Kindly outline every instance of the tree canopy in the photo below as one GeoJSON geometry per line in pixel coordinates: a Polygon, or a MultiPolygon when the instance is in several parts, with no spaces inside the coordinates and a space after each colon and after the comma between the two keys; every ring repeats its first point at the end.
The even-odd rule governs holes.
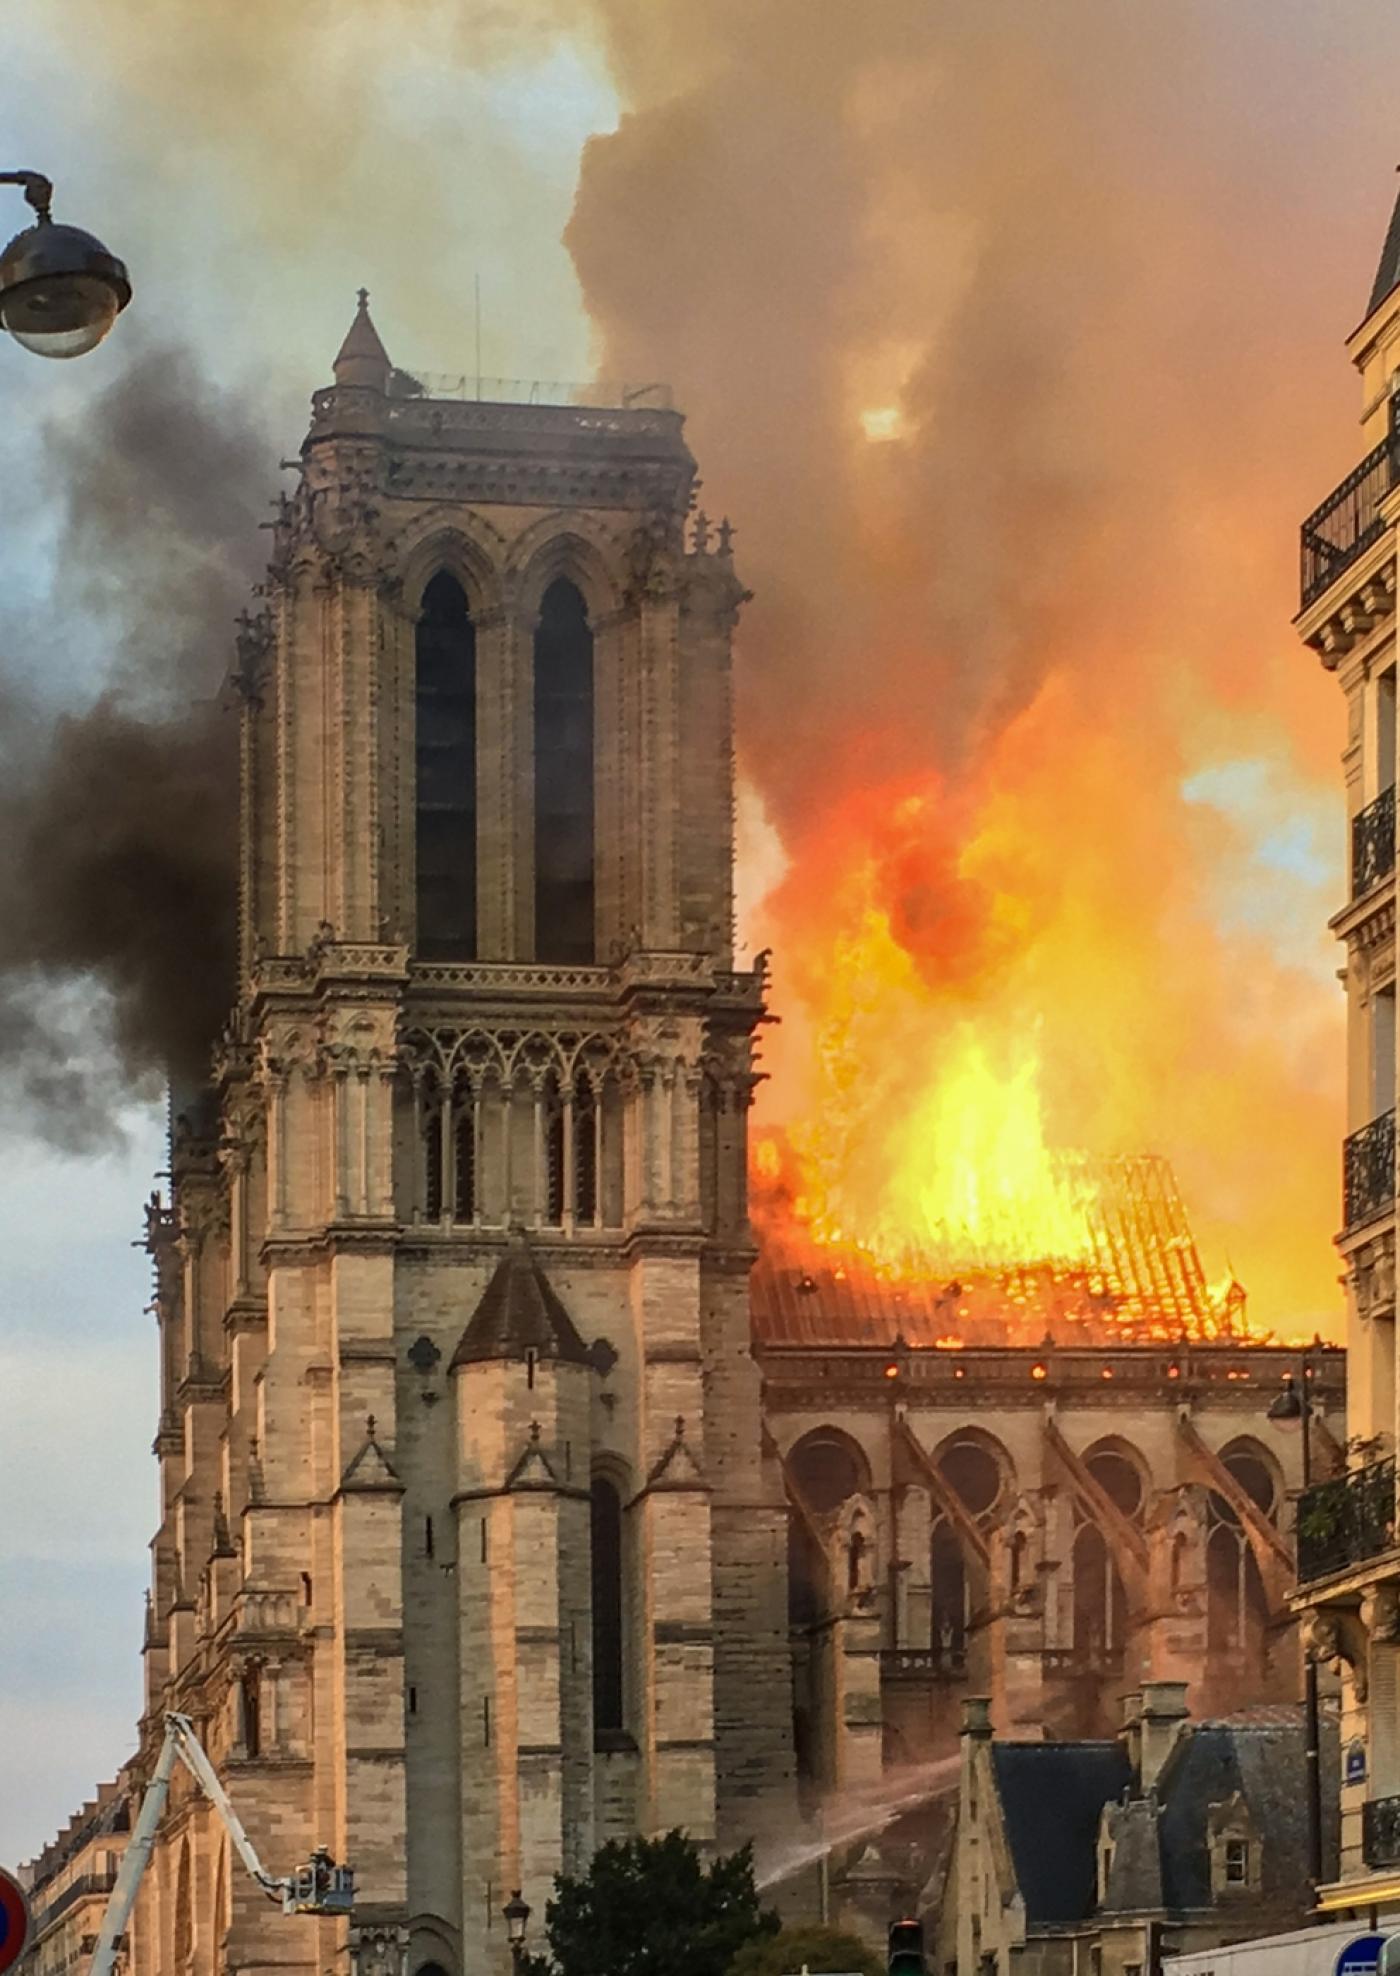
{"type": "Polygon", "coordinates": [[[884,1958],[852,1935],[820,1923],[785,1926],[777,1932],[750,1939],[738,1952],[729,1967],[728,1976],[796,1976],[804,1967],[814,1976],[829,1976],[833,1972],[853,1972],[855,1976],[885,1976],[884,1958]]]}
{"type": "Polygon", "coordinates": [[[777,1934],[778,1917],[762,1909],[754,1882],[751,1846],[704,1865],[695,1844],[677,1829],[658,1839],[633,1838],[609,1843],[596,1852],[587,1876],[559,1876],[544,1915],[548,1954],[523,1958],[528,1976],[725,1976],[737,1952],[748,1942],[777,1934]]]}

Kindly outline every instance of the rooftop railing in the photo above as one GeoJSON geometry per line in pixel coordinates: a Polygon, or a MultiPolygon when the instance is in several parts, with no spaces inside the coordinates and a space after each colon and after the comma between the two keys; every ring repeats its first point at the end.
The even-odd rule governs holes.
{"type": "Polygon", "coordinates": [[[1400,433],[1392,430],[1301,525],[1301,608],[1305,608],[1318,598],[1364,550],[1380,537],[1384,525],[1379,513],[1380,504],[1400,478],[1400,433]]]}
{"type": "Polygon", "coordinates": [[[1297,1502],[1297,1568],[1300,1582],[1307,1582],[1336,1573],[1396,1547],[1396,1463],[1392,1457],[1353,1471],[1343,1477],[1319,1483],[1304,1491],[1297,1502]]]}
{"type": "Polygon", "coordinates": [[[660,382],[627,382],[602,380],[584,383],[559,381],[507,379],[461,374],[398,370],[390,377],[389,396],[398,399],[432,398],[484,403],[608,409],[674,410],[671,386],[660,382]]]}

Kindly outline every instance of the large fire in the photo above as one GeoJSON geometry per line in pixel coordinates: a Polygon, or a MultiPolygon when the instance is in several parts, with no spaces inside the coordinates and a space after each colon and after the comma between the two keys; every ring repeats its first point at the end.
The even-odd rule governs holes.
{"type": "Polygon", "coordinates": [[[1166,854],[1187,810],[1153,820],[1121,787],[1121,763],[1097,733],[1062,725],[1063,702],[1053,683],[954,788],[930,775],[917,787],[874,784],[833,806],[753,918],[778,939],[775,1003],[782,1022],[763,1046],[773,1085],[760,1096],[752,1191],[765,1254],[757,1285],[760,1304],[808,1284],[784,1335],[818,1335],[840,1300],[903,1298],[901,1328],[926,1344],[1021,1339],[1245,1338],[1312,1331],[1307,1305],[1281,1303],[1274,1274],[1251,1323],[1231,1252],[1230,1211],[1262,1177],[1231,1164],[1263,1160],[1283,1190],[1290,1170],[1281,1146],[1250,1147],[1251,1108],[1267,1088],[1269,1051],[1286,1032],[1256,1033],[1244,948],[1219,938],[1193,867],[1166,854]],[[1172,1167],[1179,1164],[1216,1243],[1203,1264],[1172,1167]],[[1221,1032],[1220,1011],[1233,993],[1238,1017],[1221,1032]]]}

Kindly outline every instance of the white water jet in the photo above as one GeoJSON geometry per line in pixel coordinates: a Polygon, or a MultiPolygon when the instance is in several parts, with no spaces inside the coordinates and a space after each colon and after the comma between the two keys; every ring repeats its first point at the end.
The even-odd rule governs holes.
{"type": "Polygon", "coordinates": [[[864,1790],[839,1792],[824,1801],[819,1812],[820,1834],[766,1853],[758,1863],[757,1884],[760,1890],[775,1885],[819,1861],[836,1848],[880,1833],[900,1815],[934,1799],[950,1796],[956,1790],[960,1772],[960,1757],[952,1756],[932,1762],[902,1768],[864,1790]]]}

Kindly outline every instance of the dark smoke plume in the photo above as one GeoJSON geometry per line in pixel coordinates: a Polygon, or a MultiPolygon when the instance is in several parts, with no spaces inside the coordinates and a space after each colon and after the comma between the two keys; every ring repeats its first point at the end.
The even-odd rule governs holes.
{"type": "Polygon", "coordinates": [[[0,1074],[17,1103],[19,1123],[74,1151],[112,1138],[123,1099],[200,1082],[233,992],[236,876],[236,727],[219,705],[234,616],[258,571],[258,514],[269,443],[201,378],[185,352],[146,347],[84,413],[43,433],[46,491],[59,516],[56,574],[46,609],[0,628],[0,702],[5,709],[0,806],[0,1074]],[[67,642],[101,651],[87,703],[41,714],[17,685],[15,655],[40,635],[52,646],[67,642]]]}

